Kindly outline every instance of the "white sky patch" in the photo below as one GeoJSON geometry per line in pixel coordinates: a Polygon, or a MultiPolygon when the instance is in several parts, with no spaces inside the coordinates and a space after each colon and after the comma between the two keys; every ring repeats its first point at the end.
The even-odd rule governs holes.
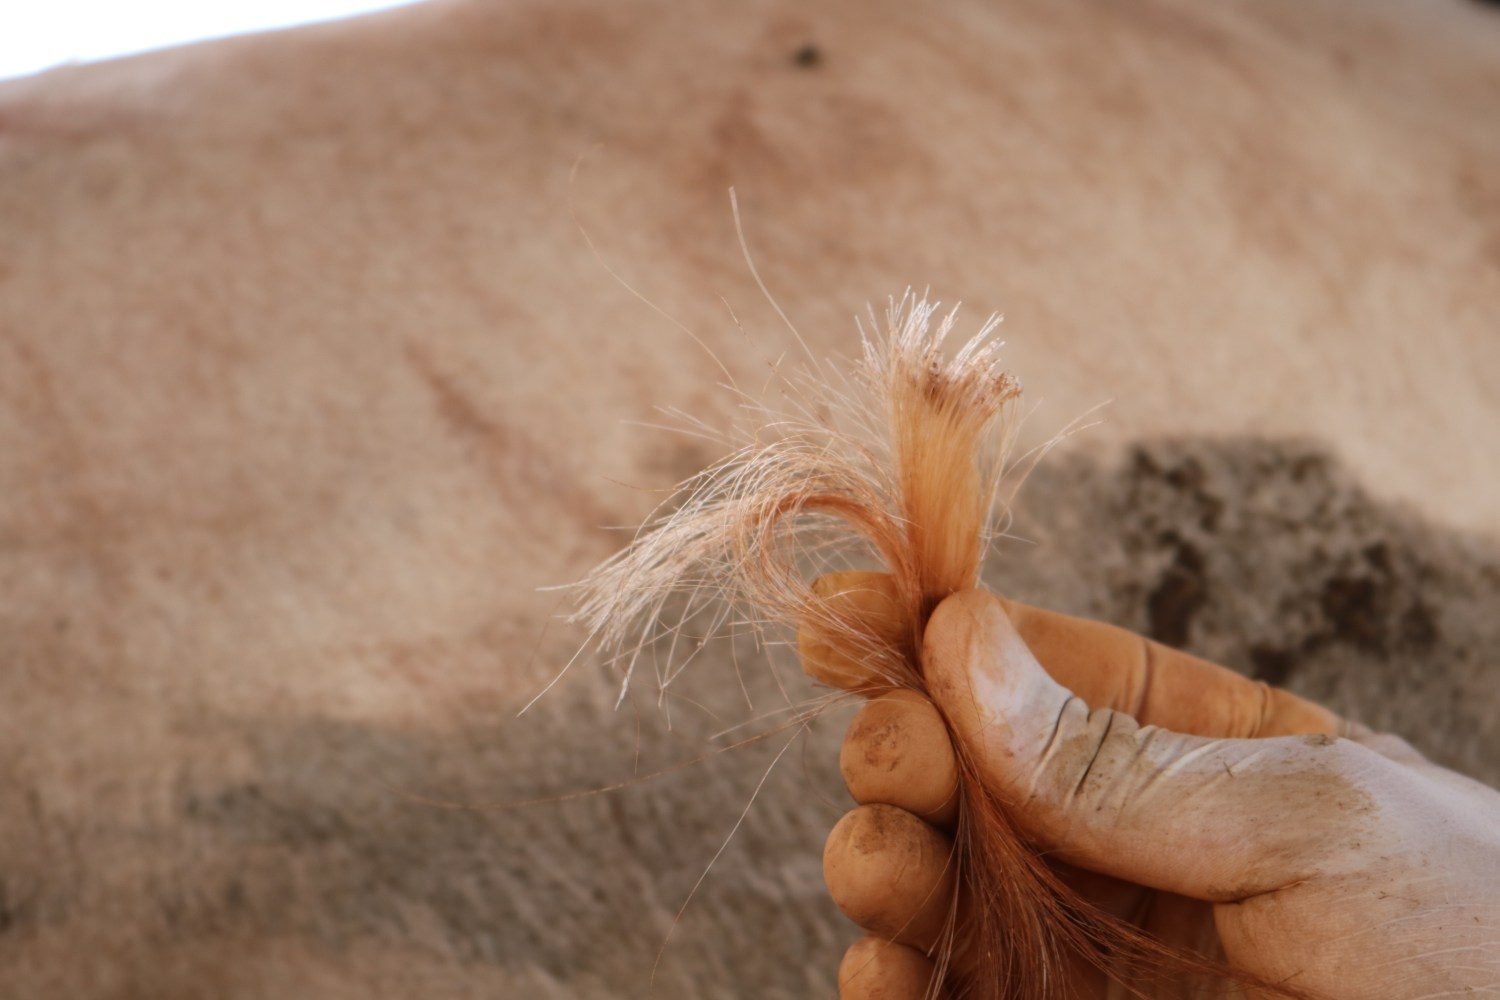
{"type": "Polygon", "coordinates": [[[0,79],[30,74],[64,63],[101,60],[194,41],[333,19],[402,5],[409,0],[217,0],[189,2],[182,0],[40,0],[14,3],[0,18],[0,79]]]}

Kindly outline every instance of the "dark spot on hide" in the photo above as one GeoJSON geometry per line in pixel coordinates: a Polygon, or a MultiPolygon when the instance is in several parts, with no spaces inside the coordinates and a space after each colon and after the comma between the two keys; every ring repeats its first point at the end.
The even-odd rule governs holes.
{"type": "Polygon", "coordinates": [[[823,64],[824,57],[821,49],[813,43],[806,43],[798,48],[793,54],[792,61],[795,66],[802,69],[815,69],[823,64]]]}

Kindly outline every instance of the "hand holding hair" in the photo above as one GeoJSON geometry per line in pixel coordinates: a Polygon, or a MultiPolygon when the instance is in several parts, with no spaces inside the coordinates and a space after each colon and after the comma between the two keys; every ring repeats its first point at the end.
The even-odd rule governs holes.
{"type": "MultiPolygon", "coordinates": [[[[972,962],[963,931],[969,909],[950,852],[959,791],[955,738],[1026,837],[1085,899],[1161,939],[1297,993],[1328,998],[1412,998],[1500,993],[1500,793],[1426,761],[1404,741],[1343,722],[1320,706],[1114,627],[1048,612],[969,589],[943,600],[928,621],[920,653],[928,697],[911,690],[882,690],[856,657],[803,635],[804,668],[820,680],[874,696],[851,724],[840,765],[857,806],[834,827],[824,851],[825,878],[836,904],[869,933],[847,952],[839,973],[840,997],[896,1000],[926,996],[945,925],[957,922],[951,962],[972,962]]],[[[890,626],[890,580],[880,573],[842,573],[818,580],[816,591],[877,632],[890,626]]],[[[1059,996],[1106,996],[1107,982],[1093,964],[1064,958],[1059,996]]]]}
{"type": "MultiPolygon", "coordinates": [[[[840,907],[879,939],[856,945],[841,971],[846,996],[904,997],[944,992],[974,1000],[1088,995],[1175,996],[1208,983],[1273,996],[1427,997],[1497,982],[1500,814],[1497,794],[1424,762],[1402,743],[1357,732],[1317,706],[1118,630],[1026,608],[975,591],[984,558],[1022,482],[1050,444],[1016,453],[1018,381],[1000,362],[994,316],[963,344],[948,344],[957,314],[908,291],[862,332],[862,359],[846,374],[819,362],[782,381],[792,400],[738,429],[733,452],[682,485],[665,512],[583,581],[576,619],[620,667],[623,699],[645,651],[689,624],[714,605],[708,628],[730,616],[753,628],[795,622],[808,671],[834,685],[867,694],[894,689],[857,720],[842,763],[860,806],[834,828],[824,858],[829,886],[840,907]],[[875,557],[892,575],[843,574],[810,589],[801,568],[875,557]]],[[[657,674],[663,690],[677,671],[657,674]]]]}

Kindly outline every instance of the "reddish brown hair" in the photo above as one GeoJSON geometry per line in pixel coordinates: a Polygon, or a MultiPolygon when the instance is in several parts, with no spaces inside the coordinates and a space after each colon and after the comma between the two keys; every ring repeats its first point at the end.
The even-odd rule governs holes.
{"type": "MultiPolygon", "coordinates": [[[[855,655],[888,685],[926,692],[917,654],[926,617],[944,596],[977,585],[983,557],[1023,475],[1039,453],[1018,461],[1011,458],[1020,385],[1000,364],[993,319],[947,357],[942,351],[954,325],[954,311],[935,319],[935,306],[908,293],[863,335],[863,359],[851,375],[816,366],[785,380],[793,390],[784,409],[758,408],[728,457],[682,485],[668,512],[648,524],[629,547],[596,569],[582,584],[578,615],[598,645],[618,658],[628,686],[642,650],[699,614],[793,625],[855,655]],[[830,552],[851,546],[869,549],[891,574],[906,621],[899,638],[873,636],[809,588],[809,571],[826,565],[830,552]]],[[[1232,975],[1208,958],[1170,948],[1079,898],[1017,833],[1002,803],[982,784],[960,748],[962,794],[956,845],[965,927],[953,920],[937,962],[944,980],[932,988],[967,996],[1042,997],[1059,995],[1065,966],[1083,959],[1139,995],[1158,976],[1207,981],[1232,975]],[[946,959],[960,949],[966,958],[960,973],[946,959]]]]}

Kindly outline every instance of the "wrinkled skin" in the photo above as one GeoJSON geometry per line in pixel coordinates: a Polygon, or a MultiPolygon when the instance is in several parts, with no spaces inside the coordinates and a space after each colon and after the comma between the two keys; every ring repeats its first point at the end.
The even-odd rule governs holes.
{"type": "MultiPolygon", "coordinates": [[[[1019,517],[1048,542],[1001,567],[1031,601],[1163,621],[1203,608],[1178,641],[1211,647],[1247,629],[1214,617],[1236,579],[1203,582],[1223,547],[1204,545],[1163,599],[1138,561],[1101,562],[1117,539],[1144,529],[1133,511],[1093,520],[1070,461],[1112,468],[1128,445],[1191,434],[1208,445],[1305,437],[1367,493],[1373,525],[1417,524],[1391,551],[1450,550],[1461,570],[1416,574],[1445,670],[1343,628],[1314,644],[1227,657],[1236,668],[1297,662],[1298,683],[1328,683],[1341,715],[1391,721],[1446,762],[1493,781],[1499,756],[1482,614],[1498,585],[1492,546],[1500,247],[1497,18],[1478,4],[946,4],[822,4],[447,3],[52,73],[0,85],[0,957],[12,994],[78,997],[638,996],[675,913],[737,815],[766,762],[729,754],[635,790],[519,810],[450,811],[427,800],[502,801],[596,786],[630,775],[636,716],[611,712],[613,684],[585,662],[526,719],[510,718],[577,647],[577,633],[543,626],[558,598],[535,588],[571,579],[615,548],[670,484],[714,457],[712,446],[630,425],[672,405],[712,421],[732,410],[716,361],[610,277],[571,221],[569,200],[610,267],[700,337],[752,393],[793,341],[748,277],[726,203],[733,183],[761,274],[818,354],[850,353],[853,312],[911,283],[1006,316],[1011,359],[1034,401],[1033,441],[1109,398],[1108,417],[1038,479],[1019,517]]],[[[680,923],[655,973],[658,995],[804,996],[827,991],[851,931],[823,895],[817,849],[835,818],[837,723],[819,728],[777,774],[680,923]]],[[[702,737],[747,714],[725,657],[713,652],[682,683],[720,722],[673,698],[670,735],[648,684],[640,693],[642,769],[701,753],[702,737]]],[[[1306,628],[1304,611],[1267,590],[1250,602],[1272,632],[1306,628]]],[[[1332,621],[1363,623],[1369,587],[1338,584],[1324,603],[1332,621]]],[[[780,697],[768,672],[745,677],[760,710],[780,697]]],[[[1248,486],[1227,509],[1263,517],[1267,498],[1248,486]]],[[[1273,537],[1234,551],[1272,553],[1273,537]]]]}
{"type": "MultiPolygon", "coordinates": [[[[1334,719],[1307,702],[1108,628],[1004,601],[974,589],[944,600],[928,623],[922,647],[923,674],[932,702],[909,691],[879,694],[853,722],[841,755],[846,781],[859,806],[838,823],[824,850],[828,890],[844,912],[870,932],[840,963],[840,996],[848,1000],[896,1000],[928,996],[936,971],[925,955],[948,952],[959,980],[977,984],[996,970],[980,968],[961,928],[953,946],[943,946],[942,916],[966,925],[973,906],[952,883],[952,817],[933,814],[932,801],[956,796],[954,743],[962,745],[985,786],[1007,804],[1018,828],[1084,897],[1160,939],[1217,961],[1239,973],[1326,1000],[1481,995],[1500,990],[1500,792],[1430,763],[1403,740],[1334,719]],[[905,776],[880,786],[880,774],[905,776]]],[[[1097,968],[1076,959],[1064,970],[1063,996],[1124,996],[1097,968]]],[[[1197,995],[1180,975],[1150,983],[1152,995],[1197,995]]],[[[847,585],[851,609],[859,615],[874,587],[847,585]]],[[[803,656],[810,673],[824,672],[816,657],[803,656]]]]}

